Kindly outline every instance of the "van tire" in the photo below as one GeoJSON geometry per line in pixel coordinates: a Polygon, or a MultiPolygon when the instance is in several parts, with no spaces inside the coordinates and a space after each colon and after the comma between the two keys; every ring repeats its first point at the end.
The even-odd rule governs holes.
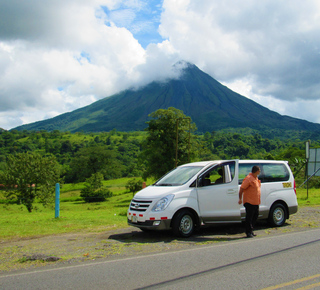
{"type": "Polygon", "coordinates": [[[280,203],[275,203],[271,208],[270,213],[269,211],[268,223],[272,226],[279,227],[283,225],[284,225],[285,222],[287,217],[287,211],[285,207],[285,206],[280,203]]]}
{"type": "Polygon", "coordinates": [[[173,233],[177,236],[187,238],[185,237],[189,237],[193,234],[195,227],[194,217],[192,213],[188,210],[182,210],[176,214],[173,219],[172,223],[172,227],[173,233]]]}

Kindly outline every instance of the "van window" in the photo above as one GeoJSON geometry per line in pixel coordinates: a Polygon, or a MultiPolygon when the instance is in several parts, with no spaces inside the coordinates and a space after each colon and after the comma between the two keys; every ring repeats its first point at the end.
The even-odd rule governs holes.
{"type": "Polygon", "coordinates": [[[249,163],[245,163],[243,164],[239,164],[239,184],[242,184],[243,181],[246,176],[252,171],[252,167],[255,165],[261,166],[260,165],[260,164],[249,163]]]}
{"type": "Polygon", "coordinates": [[[217,165],[211,168],[203,174],[201,178],[200,179],[200,186],[206,186],[222,184],[231,182],[233,179],[235,171],[235,163],[233,160],[232,162],[228,162],[217,165]]]}
{"type": "Polygon", "coordinates": [[[180,166],[182,167],[178,167],[167,174],[155,183],[154,185],[159,186],[179,186],[187,182],[188,181],[204,167],[202,166],[180,166]]]}
{"type": "Polygon", "coordinates": [[[262,164],[261,172],[262,172],[261,176],[260,177],[261,182],[269,182],[284,181],[288,181],[289,179],[289,172],[287,168],[284,164],[275,164],[269,163],[271,164],[262,164]]]}
{"type": "Polygon", "coordinates": [[[239,184],[242,184],[244,178],[251,172],[254,165],[258,165],[260,167],[261,171],[261,172],[258,178],[261,180],[261,183],[275,182],[280,181],[288,181],[290,176],[287,168],[285,164],[277,163],[279,164],[273,163],[246,163],[244,164],[239,164],[239,184]]]}

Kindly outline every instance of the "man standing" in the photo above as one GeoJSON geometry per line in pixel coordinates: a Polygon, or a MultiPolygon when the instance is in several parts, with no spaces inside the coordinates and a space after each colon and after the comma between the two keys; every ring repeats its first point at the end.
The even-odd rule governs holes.
{"type": "Polygon", "coordinates": [[[246,232],[247,238],[251,238],[256,235],[253,232],[253,228],[258,217],[259,213],[259,205],[261,201],[261,182],[258,178],[259,173],[260,175],[260,170],[259,166],[252,166],[252,172],[247,175],[243,181],[239,191],[239,199],[238,203],[241,204],[242,202],[242,195],[243,197],[243,204],[246,210],[246,218],[245,222],[246,232]]]}

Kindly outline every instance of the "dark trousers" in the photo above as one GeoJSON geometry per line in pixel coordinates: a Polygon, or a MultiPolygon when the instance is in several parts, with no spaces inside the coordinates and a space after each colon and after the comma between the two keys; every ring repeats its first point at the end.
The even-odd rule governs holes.
{"type": "Polygon", "coordinates": [[[253,233],[253,229],[256,222],[258,218],[259,214],[259,205],[252,205],[248,203],[245,203],[244,206],[246,210],[246,218],[245,222],[246,234],[249,235],[253,233]]]}

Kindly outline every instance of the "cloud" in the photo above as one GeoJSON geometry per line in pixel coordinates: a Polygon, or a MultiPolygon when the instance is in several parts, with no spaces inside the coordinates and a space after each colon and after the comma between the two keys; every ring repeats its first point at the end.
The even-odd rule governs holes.
{"type": "MultiPolygon", "coordinates": [[[[0,4],[0,38],[6,40],[18,40],[34,41],[41,45],[59,46],[64,45],[70,45],[74,39],[77,43],[81,42],[81,33],[88,33],[89,31],[94,34],[94,30],[92,25],[95,20],[95,16],[94,11],[91,6],[97,1],[83,1],[65,0],[67,1],[59,0],[54,1],[44,0],[31,0],[27,1],[11,0],[2,0],[0,4]]],[[[86,35],[87,38],[93,35],[86,35]]]]}
{"type": "Polygon", "coordinates": [[[112,7],[101,6],[106,15],[106,24],[112,24],[118,27],[122,27],[128,29],[133,35],[137,39],[139,39],[139,43],[145,48],[151,43],[159,43],[163,40],[158,33],[157,30],[160,23],[160,14],[162,10],[162,1],[156,0],[142,0],[138,1],[134,0],[135,1],[116,1],[112,7]]]}
{"type": "Polygon", "coordinates": [[[135,19],[138,13],[150,13],[159,7],[154,2],[152,7],[148,6],[149,1],[83,0],[79,1],[71,0],[59,0],[55,1],[37,0],[23,1],[13,0],[9,2],[1,0],[0,5],[0,127],[8,128],[54,116],[81,107],[130,87],[138,87],[156,79],[162,79],[172,75],[171,66],[176,60],[178,56],[171,56],[172,47],[167,43],[153,44],[145,50],[125,25],[129,27],[137,33],[143,29],[150,30],[144,22],[139,29],[135,19]]]}
{"type": "Polygon", "coordinates": [[[273,111],[280,113],[281,115],[285,115],[301,119],[310,121],[316,123],[320,123],[320,117],[319,113],[320,103],[320,99],[315,100],[305,99],[300,99],[297,103],[290,100],[277,99],[271,95],[264,96],[253,93],[252,86],[252,81],[248,79],[240,79],[242,80],[235,81],[231,83],[222,83],[228,87],[232,87],[234,91],[253,100],[263,106],[273,111]]]}
{"type": "Polygon", "coordinates": [[[319,1],[306,0],[301,6],[301,1],[297,0],[290,1],[290,5],[284,1],[271,0],[260,2],[262,1],[245,0],[238,3],[232,0],[220,1],[197,1],[193,0],[185,1],[169,1],[164,1],[164,12],[161,20],[160,33],[169,39],[174,48],[179,51],[184,59],[197,64],[208,73],[223,82],[230,82],[245,78],[251,78],[253,93],[266,96],[271,95],[278,99],[288,100],[311,99],[319,99],[319,83],[320,40],[318,36],[320,32],[320,12],[319,1]]]}
{"type": "Polygon", "coordinates": [[[114,26],[108,26],[104,24],[104,15],[98,6],[93,5],[95,1],[55,1],[56,7],[51,7],[51,1],[33,1],[27,6],[25,0],[20,6],[16,3],[1,5],[2,16],[12,11],[16,18],[23,17],[17,22],[13,19],[4,25],[9,29],[3,30],[3,20],[0,27],[1,34],[0,51],[0,114],[1,126],[5,127],[8,121],[4,121],[8,112],[16,111],[16,119],[10,117],[10,124],[16,126],[20,124],[37,120],[67,111],[73,110],[114,93],[131,85],[131,81],[126,76],[134,67],[144,62],[145,51],[138,42],[127,29],[114,26]],[[20,10],[25,11],[25,16],[21,15],[20,10]]]}

